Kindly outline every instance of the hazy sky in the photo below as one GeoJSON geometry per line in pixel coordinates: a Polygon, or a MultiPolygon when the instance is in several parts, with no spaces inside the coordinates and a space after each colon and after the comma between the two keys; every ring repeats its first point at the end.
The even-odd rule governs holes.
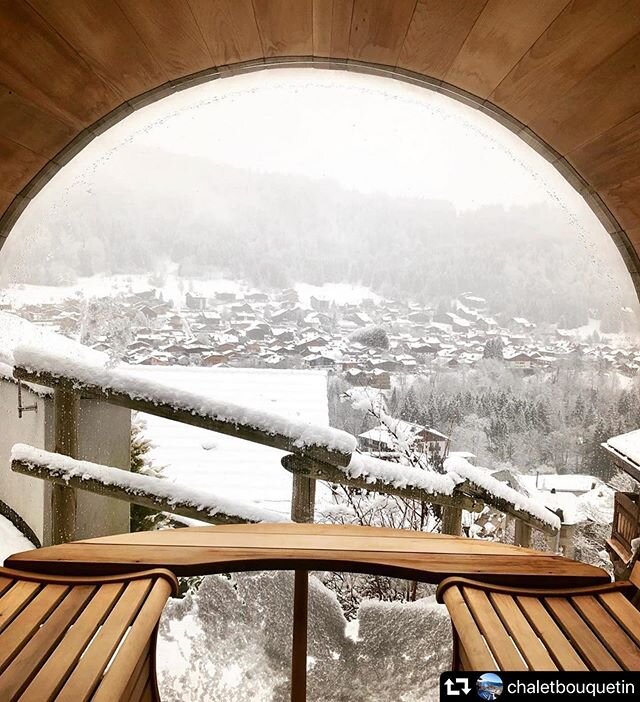
{"type": "Polygon", "coordinates": [[[66,185],[79,176],[90,183],[92,172],[108,159],[124,154],[128,144],[202,156],[221,163],[263,171],[296,172],[333,178],[349,188],[449,200],[462,210],[487,203],[524,204],[558,198],[582,220],[589,221],[586,205],[554,169],[516,136],[480,112],[434,92],[402,82],[350,72],[307,69],[276,69],[218,80],[173,95],[136,112],[90,144],[61,174],[66,185]]]}
{"type": "MultiPolygon", "coordinates": [[[[557,205],[559,224],[575,234],[577,245],[587,247],[595,266],[603,252],[619,261],[621,273],[624,264],[607,234],[584,202],[555,169],[514,134],[479,111],[430,90],[396,80],[351,72],[313,69],[277,68],[221,79],[177,93],[137,111],[94,140],[50,181],[22,216],[2,253],[16,256],[41,227],[81,218],[94,197],[109,200],[106,184],[117,180],[119,173],[139,172],[149,154],[156,183],[163,152],[185,153],[240,168],[308,175],[333,179],[349,189],[448,201],[461,210],[494,203],[504,206],[545,202],[557,205]]],[[[173,189],[180,189],[180,173],[167,168],[166,179],[173,189]]],[[[204,183],[202,190],[205,199],[210,183],[204,183]]]]}

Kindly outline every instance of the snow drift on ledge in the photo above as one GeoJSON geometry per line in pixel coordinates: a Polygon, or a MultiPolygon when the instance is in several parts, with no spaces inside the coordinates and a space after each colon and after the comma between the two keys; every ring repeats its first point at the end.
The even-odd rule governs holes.
{"type": "Polygon", "coordinates": [[[85,351],[81,354],[70,354],[56,348],[50,349],[30,344],[22,344],[13,350],[14,364],[33,372],[47,372],[51,374],[127,395],[133,400],[142,400],[158,404],[168,404],[175,408],[188,411],[193,414],[236,425],[244,425],[271,435],[279,434],[288,438],[297,449],[315,445],[346,454],[353,453],[357,445],[354,437],[343,431],[326,426],[314,425],[310,423],[232,403],[219,401],[206,395],[189,391],[138,375],[131,367],[124,365],[113,368],[106,367],[102,354],[80,347],[85,351]]]}
{"type": "Polygon", "coordinates": [[[275,522],[284,521],[281,515],[255,505],[231,500],[169,481],[164,479],[131,472],[121,469],[75,459],[59,454],[53,453],[24,444],[15,444],[12,449],[11,459],[33,467],[44,467],[52,475],[67,481],[72,478],[78,478],[82,480],[95,480],[105,485],[118,486],[132,495],[139,494],[149,494],[165,500],[171,505],[178,502],[206,512],[211,516],[221,514],[254,522],[275,522]]]}

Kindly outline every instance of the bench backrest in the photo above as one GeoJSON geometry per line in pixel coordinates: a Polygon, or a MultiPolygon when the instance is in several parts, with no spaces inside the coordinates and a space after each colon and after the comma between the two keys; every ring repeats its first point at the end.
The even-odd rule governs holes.
{"type": "Polygon", "coordinates": [[[115,700],[157,700],[155,677],[155,640],[158,621],[168,597],[177,591],[177,580],[169,571],[153,570],[119,576],[87,577],[49,576],[0,568],[0,700],[29,702],[94,700],[108,702],[115,700]]]}
{"type": "Polygon", "coordinates": [[[632,570],[631,574],[629,578],[630,582],[632,582],[639,591],[640,589],[640,560],[635,562],[635,564],[632,570]]]}
{"type": "Polygon", "coordinates": [[[446,604],[451,617],[456,637],[456,659],[453,666],[471,670],[590,670],[603,671],[640,670],[640,612],[632,600],[636,590],[630,582],[560,590],[529,590],[494,585],[458,578],[449,578],[439,586],[437,598],[446,604]]]}

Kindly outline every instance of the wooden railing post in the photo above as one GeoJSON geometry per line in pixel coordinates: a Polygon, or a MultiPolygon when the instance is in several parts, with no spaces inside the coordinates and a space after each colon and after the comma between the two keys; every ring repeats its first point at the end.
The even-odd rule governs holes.
{"type": "Polygon", "coordinates": [[[302,523],[310,523],[314,522],[316,480],[300,475],[293,473],[291,509],[291,517],[292,521],[302,523]]]}
{"type": "MultiPolygon", "coordinates": [[[[296,570],[294,578],[293,626],[292,641],[291,688],[291,702],[306,702],[307,648],[308,612],[308,583],[309,573],[305,570],[296,570]]],[[[305,476],[294,473],[292,484],[291,517],[292,521],[304,523],[314,522],[316,481],[305,476]]]]}
{"type": "Polygon", "coordinates": [[[451,505],[442,506],[441,528],[443,534],[460,536],[462,532],[462,509],[451,505]]]}
{"type": "Polygon", "coordinates": [[[561,526],[558,537],[558,549],[564,557],[573,559],[575,556],[575,544],[576,524],[563,524],[561,526]]]}
{"type": "Polygon", "coordinates": [[[529,548],[531,545],[531,527],[520,519],[516,519],[515,522],[514,541],[515,545],[529,548]]]}
{"type": "MultiPolygon", "coordinates": [[[[78,425],[79,419],[80,397],[78,393],[72,390],[58,387],[54,391],[54,451],[78,459],[78,425]]],[[[51,491],[52,542],[54,545],[73,541],[75,533],[77,493],[75,489],[59,484],[52,484],[51,491]]]]}

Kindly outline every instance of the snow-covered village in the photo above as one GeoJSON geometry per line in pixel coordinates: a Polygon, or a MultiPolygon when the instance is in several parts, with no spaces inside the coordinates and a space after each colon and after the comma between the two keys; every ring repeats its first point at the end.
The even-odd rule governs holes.
{"type": "Polygon", "coordinates": [[[636,73],[638,12],[593,0],[569,11],[541,3],[315,2],[84,2],[52,3],[15,0],[0,15],[0,200],[0,702],[82,700],[140,702],[427,702],[465,696],[498,699],[504,673],[577,674],[605,696],[640,669],[640,281],[636,103],[629,75],[636,73]]]}

